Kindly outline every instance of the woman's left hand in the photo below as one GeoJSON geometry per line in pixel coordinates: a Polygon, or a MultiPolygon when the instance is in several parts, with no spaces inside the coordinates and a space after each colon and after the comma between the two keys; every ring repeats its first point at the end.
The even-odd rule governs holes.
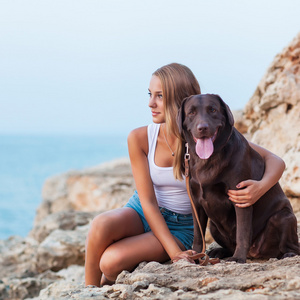
{"type": "Polygon", "coordinates": [[[189,257],[198,253],[197,252],[193,250],[185,250],[187,251],[183,251],[176,253],[176,255],[172,258],[172,262],[176,262],[180,260],[181,259],[187,260],[188,261],[192,263],[195,263],[195,261],[189,257]]]}
{"type": "Polygon", "coordinates": [[[235,203],[237,207],[244,208],[248,207],[252,205],[264,194],[262,190],[262,185],[260,181],[252,180],[241,181],[237,186],[238,190],[228,190],[229,201],[230,200],[235,203]]]}

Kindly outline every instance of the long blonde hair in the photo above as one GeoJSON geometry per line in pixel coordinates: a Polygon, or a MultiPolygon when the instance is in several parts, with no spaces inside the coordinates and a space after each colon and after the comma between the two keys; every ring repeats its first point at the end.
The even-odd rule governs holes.
{"type": "Polygon", "coordinates": [[[184,65],[176,63],[171,63],[156,70],[153,74],[159,78],[161,82],[163,95],[164,107],[165,111],[167,132],[172,132],[179,140],[177,146],[173,168],[175,178],[182,180],[183,167],[182,166],[182,160],[184,153],[184,142],[179,132],[177,122],[176,122],[178,111],[184,98],[193,95],[200,94],[201,92],[199,84],[196,78],[190,69],[184,65]]]}

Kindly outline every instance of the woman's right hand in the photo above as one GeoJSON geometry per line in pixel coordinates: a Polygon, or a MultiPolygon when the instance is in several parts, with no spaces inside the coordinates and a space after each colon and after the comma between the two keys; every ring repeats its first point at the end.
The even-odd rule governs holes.
{"type": "Polygon", "coordinates": [[[175,254],[176,255],[172,258],[172,262],[176,262],[180,260],[181,259],[183,259],[190,262],[191,263],[195,263],[195,261],[189,257],[198,253],[197,252],[193,250],[185,250],[187,251],[182,251],[175,254]]]}

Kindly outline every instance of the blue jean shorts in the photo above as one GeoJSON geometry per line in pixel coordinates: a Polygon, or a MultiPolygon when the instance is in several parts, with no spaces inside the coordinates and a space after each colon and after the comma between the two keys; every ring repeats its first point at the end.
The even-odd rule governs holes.
{"type": "MultiPolygon", "coordinates": [[[[193,219],[192,214],[186,214],[186,215],[173,212],[165,208],[160,207],[160,210],[172,235],[176,237],[183,244],[186,249],[192,249],[193,240],[194,236],[193,227],[193,219]]],[[[137,191],[135,191],[133,195],[124,207],[129,207],[133,209],[137,212],[140,217],[144,227],[144,231],[147,232],[151,231],[151,229],[145,218],[139,198],[137,191]]]]}

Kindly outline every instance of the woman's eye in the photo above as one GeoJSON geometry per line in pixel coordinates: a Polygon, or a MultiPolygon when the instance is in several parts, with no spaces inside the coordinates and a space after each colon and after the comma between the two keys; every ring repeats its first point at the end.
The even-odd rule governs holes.
{"type": "Polygon", "coordinates": [[[163,97],[163,95],[162,94],[158,94],[158,98],[162,99],[163,97]]]}
{"type": "Polygon", "coordinates": [[[148,94],[150,98],[152,95],[149,91],[148,94]]]}

